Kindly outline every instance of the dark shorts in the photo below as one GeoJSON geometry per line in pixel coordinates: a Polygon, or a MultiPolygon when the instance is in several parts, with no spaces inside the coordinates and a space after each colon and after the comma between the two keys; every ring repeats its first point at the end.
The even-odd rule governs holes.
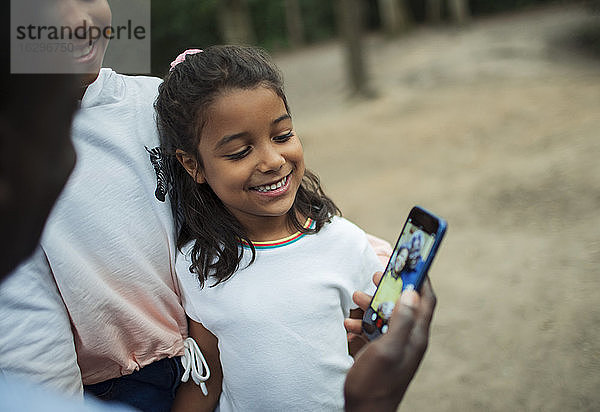
{"type": "Polygon", "coordinates": [[[178,387],[183,373],[180,357],[162,359],[144,367],[132,374],[90,385],[84,385],[85,396],[91,395],[105,401],[113,401],[128,405],[145,412],[166,412],[170,411],[178,387]]]}

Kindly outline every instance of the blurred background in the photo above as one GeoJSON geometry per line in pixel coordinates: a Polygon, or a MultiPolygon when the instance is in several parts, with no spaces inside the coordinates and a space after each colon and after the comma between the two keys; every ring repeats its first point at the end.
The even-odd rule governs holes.
{"type": "Polygon", "coordinates": [[[326,191],[340,206],[345,216],[366,230],[393,243],[411,206],[417,203],[448,219],[448,234],[430,274],[439,302],[433,326],[429,351],[399,410],[410,411],[600,410],[600,2],[514,0],[152,0],[152,66],[154,74],[162,77],[170,61],[183,49],[219,43],[248,43],[268,48],[283,71],[295,126],[304,143],[307,165],[321,177],[326,191]]]}

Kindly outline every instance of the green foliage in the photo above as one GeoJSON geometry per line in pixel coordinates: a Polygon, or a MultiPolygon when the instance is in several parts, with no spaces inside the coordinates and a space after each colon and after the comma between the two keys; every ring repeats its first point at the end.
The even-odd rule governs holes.
{"type": "MultiPolygon", "coordinates": [[[[249,0],[251,15],[258,44],[263,47],[269,50],[276,50],[288,47],[287,31],[286,26],[285,4],[283,0],[249,0]]],[[[304,32],[305,38],[308,43],[312,43],[331,38],[335,35],[335,18],[333,1],[313,0],[300,0],[301,13],[304,24],[304,32]]]]}
{"type": "Polygon", "coordinates": [[[218,28],[217,13],[216,14],[218,0],[152,0],[152,22],[151,26],[152,34],[152,73],[162,77],[169,67],[169,63],[182,51],[188,48],[200,48],[221,42],[218,28]]]}
{"type": "MultiPolygon", "coordinates": [[[[512,10],[544,3],[556,3],[558,0],[469,0],[468,3],[471,14],[475,16],[480,15],[490,14],[512,10]]],[[[424,22],[426,19],[426,0],[408,0],[409,7],[414,17],[415,21],[420,22],[424,22]]],[[[443,1],[444,15],[448,14],[447,5],[443,1]]],[[[567,2],[570,0],[562,0],[562,2],[567,2]]]]}
{"type": "Polygon", "coordinates": [[[332,38],[336,35],[336,27],[334,1],[314,0],[301,0],[301,7],[305,29],[305,37],[308,43],[313,43],[332,38]]]}
{"type": "Polygon", "coordinates": [[[257,41],[259,45],[271,50],[284,48],[287,46],[285,13],[283,1],[262,0],[254,0],[249,3],[250,7],[251,20],[252,20],[257,41]]]}
{"type": "MultiPolygon", "coordinates": [[[[167,71],[169,63],[184,49],[192,47],[201,47],[222,42],[218,23],[217,12],[219,0],[152,0],[152,70],[155,75],[161,76],[167,71]]],[[[247,0],[258,45],[269,50],[277,50],[288,47],[285,12],[285,2],[281,0],[247,0]]],[[[305,39],[309,44],[333,38],[336,34],[336,16],[335,9],[337,0],[300,0],[305,39]]],[[[550,3],[554,0],[468,0],[472,15],[489,14],[544,3],[550,3]]],[[[380,24],[376,0],[365,0],[366,23],[370,29],[378,29],[380,24]]],[[[425,21],[425,0],[409,0],[409,8],[416,22],[425,21]]]]}
{"type": "Polygon", "coordinates": [[[481,14],[487,14],[499,12],[516,9],[543,3],[556,2],[553,0],[470,0],[469,3],[471,11],[474,15],[481,14]]]}

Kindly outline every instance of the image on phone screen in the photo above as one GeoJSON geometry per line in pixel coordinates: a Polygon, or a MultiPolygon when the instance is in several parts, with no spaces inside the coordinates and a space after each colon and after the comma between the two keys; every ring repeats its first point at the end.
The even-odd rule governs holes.
{"type": "Polygon", "coordinates": [[[369,309],[366,314],[377,328],[384,334],[387,330],[387,323],[397,300],[403,290],[410,289],[419,289],[424,265],[435,242],[435,234],[428,233],[408,219],[390,259],[378,288],[373,298],[369,309]]]}

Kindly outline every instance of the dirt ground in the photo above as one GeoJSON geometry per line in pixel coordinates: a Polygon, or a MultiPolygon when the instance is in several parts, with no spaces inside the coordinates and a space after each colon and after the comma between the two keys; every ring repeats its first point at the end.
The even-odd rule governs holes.
{"type": "Polygon", "coordinates": [[[600,133],[600,61],[577,47],[578,34],[592,23],[600,28],[600,14],[592,15],[582,6],[558,6],[476,20],[464,28],[420,27],[396,39],[369,38],[367,44],[372,83],[379,95],[373,100],[348,99],[344,86],[343,49],[334,42],[275,57],[285,74],[296,127],[304,141],[307,165],[321,175],[325,188],[349,218],[369,232],[393,242],[412,204],[420,204],[445,217],[450,224],[446,239],[430,273],[439,302],[432,329],[429,351],[399,410],[412,411],[600,410],[600,133]]]}

